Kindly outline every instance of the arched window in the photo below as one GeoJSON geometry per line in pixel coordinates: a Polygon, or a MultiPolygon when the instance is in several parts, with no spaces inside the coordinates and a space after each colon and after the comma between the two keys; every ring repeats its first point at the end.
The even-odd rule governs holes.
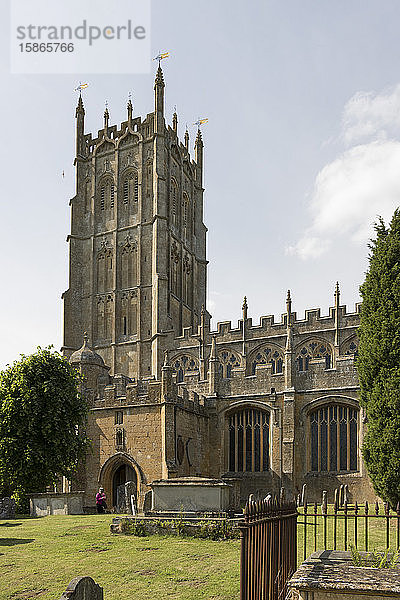
{"type": "Polygon", "coordinates": [[[131,172],[124,176],[122,189],[123,203],[126,207],[130,201],[138,202],[138,174],[135,172],[131,172]]]}
{"type": "Polygon", "coordinates": [[[353,336],[344,342],[341,350],[341,354],[345,356],[352,356],[356,359],[358,355],[358,340],[356,336],[353,336]]]}
{"type": "Polygon", "coordinates": [[[339,404],[329,404],[315,410],[309,414],[309,418],[311,445],[310,469],[314,472],[337,472],[358,471],[358,427],[359,411],[355,408],[339,404]]]}
{"type": "Polygon", "coordinates": [[[177,378],[177,383],[184,382],[184,375],[192,375],[198,373],[199,369],[197,360],[193,357],[185,354],[174,358],[172,362],[173,369],[176,374],[177,378]]]}
{"type": "Polygon", "coordinates": [[[120,276],[120,284],[123,289],[131,288],[135,286],[137,282],[137,253],[135,245],[129,241],[129,237],[126,242],[122,247],[120,257],[120,263],[121,267],[120,276]]]}
{"type": "Polygon", "coordinates": [[[252,375],[256,375],[256,365],[264,365],[271,364],[271,374],[281,374],[283,371],[283,356],[282,352],[270,347],[265,347],[256,352],[251,362],[251,371],[252,375]]]}
{"type": "Polygon", "coordinates": [[[329,369],[333,367],[332,355],[332,351],[328,343],[312,341],[301,347],[297,354],[296,362],[299,371],[306,371],[309,369],[310,361],[314,359],[323,359],[324,363],[325,369],[329,369]]]}
{"type": "Polygon", "coordinates": [[[228,433],[228,467],[230,472],[262,472],[268,470],[270,461],[269,450],[269,430],[270,416],[268,412],[261,409],[251,408],[246,408],[231,414],[227,417],[228,433]]]}
{"type": "Polygon", "coordinates": [[[178,188],[175,180],[171,178],[171,204],[170,202],[171,210],[171,219],[172,225],[176,227],[178,224],[178,188]]]}
{"type": "Polygon", "coordinates": [[[100,211],[109,210],[113,210],[114,206],[115,192],[115,187],[114,183],[111,178],[107,177],[107,178],[101,180],[99,192],[100,204],[100,211]]]}
{"type": "Polygon", "coordinates": [[[241,366],[240,358],[237,354],[229,350],[223,350],[218,353],[219,365],[219,372],[222,377],[227,378],[232,378],[232,369],[241,366]]]}

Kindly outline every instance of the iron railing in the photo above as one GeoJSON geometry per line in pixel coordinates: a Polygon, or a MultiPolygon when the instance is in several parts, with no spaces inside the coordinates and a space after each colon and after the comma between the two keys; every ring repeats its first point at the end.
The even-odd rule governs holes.
{"type": "Polygon", "coordinates": [[[240,590],[240,600],[284,600],[287,593],[287,581],[296,569],[297,556],[297,530],[296,523],[298,515],[295,502],[285,500],[283,492],[280,498],[268,496],[265,500],[254,501],[251,496],[244,510],[244,524],[240,527],[241,533],[240,590]]]}
{"type": "Polygon", "coordinates": [[[323,501],[321,505],[305,502],[299,516],[298,525],[298,535],[302,545],[302,556],[304,561],[312,551],[330,549],[347,551],[352,545],[360,550],[379,550],[389,548],[398,549],[400,545],[400,505],[398,504],[396,510],[391,509],[388,503],[381,503],[377,501],[373,503],[360,503],[356,501],[352,504],[345,500],[342,506],[336,501],[332,506],[323,501]]]}

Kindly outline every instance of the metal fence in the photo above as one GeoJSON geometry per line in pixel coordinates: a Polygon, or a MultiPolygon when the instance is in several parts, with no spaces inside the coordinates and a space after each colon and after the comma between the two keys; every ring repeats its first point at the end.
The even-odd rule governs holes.
{"type": "Polygon", "coordinates": [[[352,545],[361,550],[380,550],[388,548],[398,549],[400,545],[400,505],[398,504],[396,510],[392,510],[388,503],[367,503],[349,502],[345,500],[342,506],[337,501],[330,505],[324,500],[320,505],[305,502],[298,519],[298,531],[299,539],[302,544],[302,556],[304,561],[312,551],[329,549],[347,551],[352,545]]]}
{"type": "Polygon", "coordinates": [[[241,528],[240,596],[240,600],[282,600],[286,597],[287,589],[287,581],[296,569],[297,557],[297,509],[294,501],[286,501],[282,492],[280,498],[268,496],[265,500],[254,501],[251,496],[244,510],[244,523],[241,528]]]}

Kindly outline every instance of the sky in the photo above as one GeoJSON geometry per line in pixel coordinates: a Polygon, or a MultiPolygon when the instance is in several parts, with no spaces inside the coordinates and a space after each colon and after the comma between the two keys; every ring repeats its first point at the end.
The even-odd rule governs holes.
{"type": "MultiPolygon", "coordinates": [[[[292,290],[293,308],[302,319],[305,309],[320,307],[323,315],[332,307],[335,282],[340,282],[341,300],[353,312],[367,266],[368,242],[378,215],[388,220],[400,202],[400,3],[396,0],[234,0],[152,0],[151,51],[168,50],[171,57],[163,62],[166,91],[166,118],[170,122],[176,104],[181,138],[188,123],[192,149],[196,130],[192,123],[202,116],[210,119],[203,129],[205,149],[205,221],[208,228],[208,308],[215,322],[240,319],[243,296],[248,298],[249,314],[257,324],[261,315],[274,314],[279,321],[288,288],[292,290]]],[[[0,104],[3,142],[0,149],[2,230],[0,238],[2,293],[0,297],[0,369],[39,346],[62,346],[62,294],[68,285],[69,200],[74,194],[74,135],[77,95],[73,90],[81,80],[90,83],[84,95],[87,133],[102,128],[104,107],[107,100],[112,124],[125,120],[128,95],[131,91],[137,116],[153,111],[154,70],[148,74],[10,75],[8,10],[0,22],[1,44],[0,62],[2,89],[0,104]]]]}

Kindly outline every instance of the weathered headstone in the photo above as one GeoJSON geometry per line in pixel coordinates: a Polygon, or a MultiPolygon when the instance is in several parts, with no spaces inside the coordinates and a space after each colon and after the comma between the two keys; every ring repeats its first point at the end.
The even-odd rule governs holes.
{"type": "Polygon", "coordinates": [[[15,517],[15,513],[16,503],[14,499],[7,497],[3,497],[5,498],[0,498],[0,518],[1,520],[6,519],[12,519],[15,517]]]}
{"type": "Polygon", "coordinates": [[[130,481],[117,487],[117,503],[116,507],[118,513],[132,513],[132,504],[131,499],[133,495],[136,501],[136,485],[134,481],[130,481]]]}
{"type": "Polygon", "coordinates": [[[103,600],[103,589],[97,584],[94,581],[91,577],[75,577],[69,584],[66,590],[61,597],[60,600],[103,600]]]}

